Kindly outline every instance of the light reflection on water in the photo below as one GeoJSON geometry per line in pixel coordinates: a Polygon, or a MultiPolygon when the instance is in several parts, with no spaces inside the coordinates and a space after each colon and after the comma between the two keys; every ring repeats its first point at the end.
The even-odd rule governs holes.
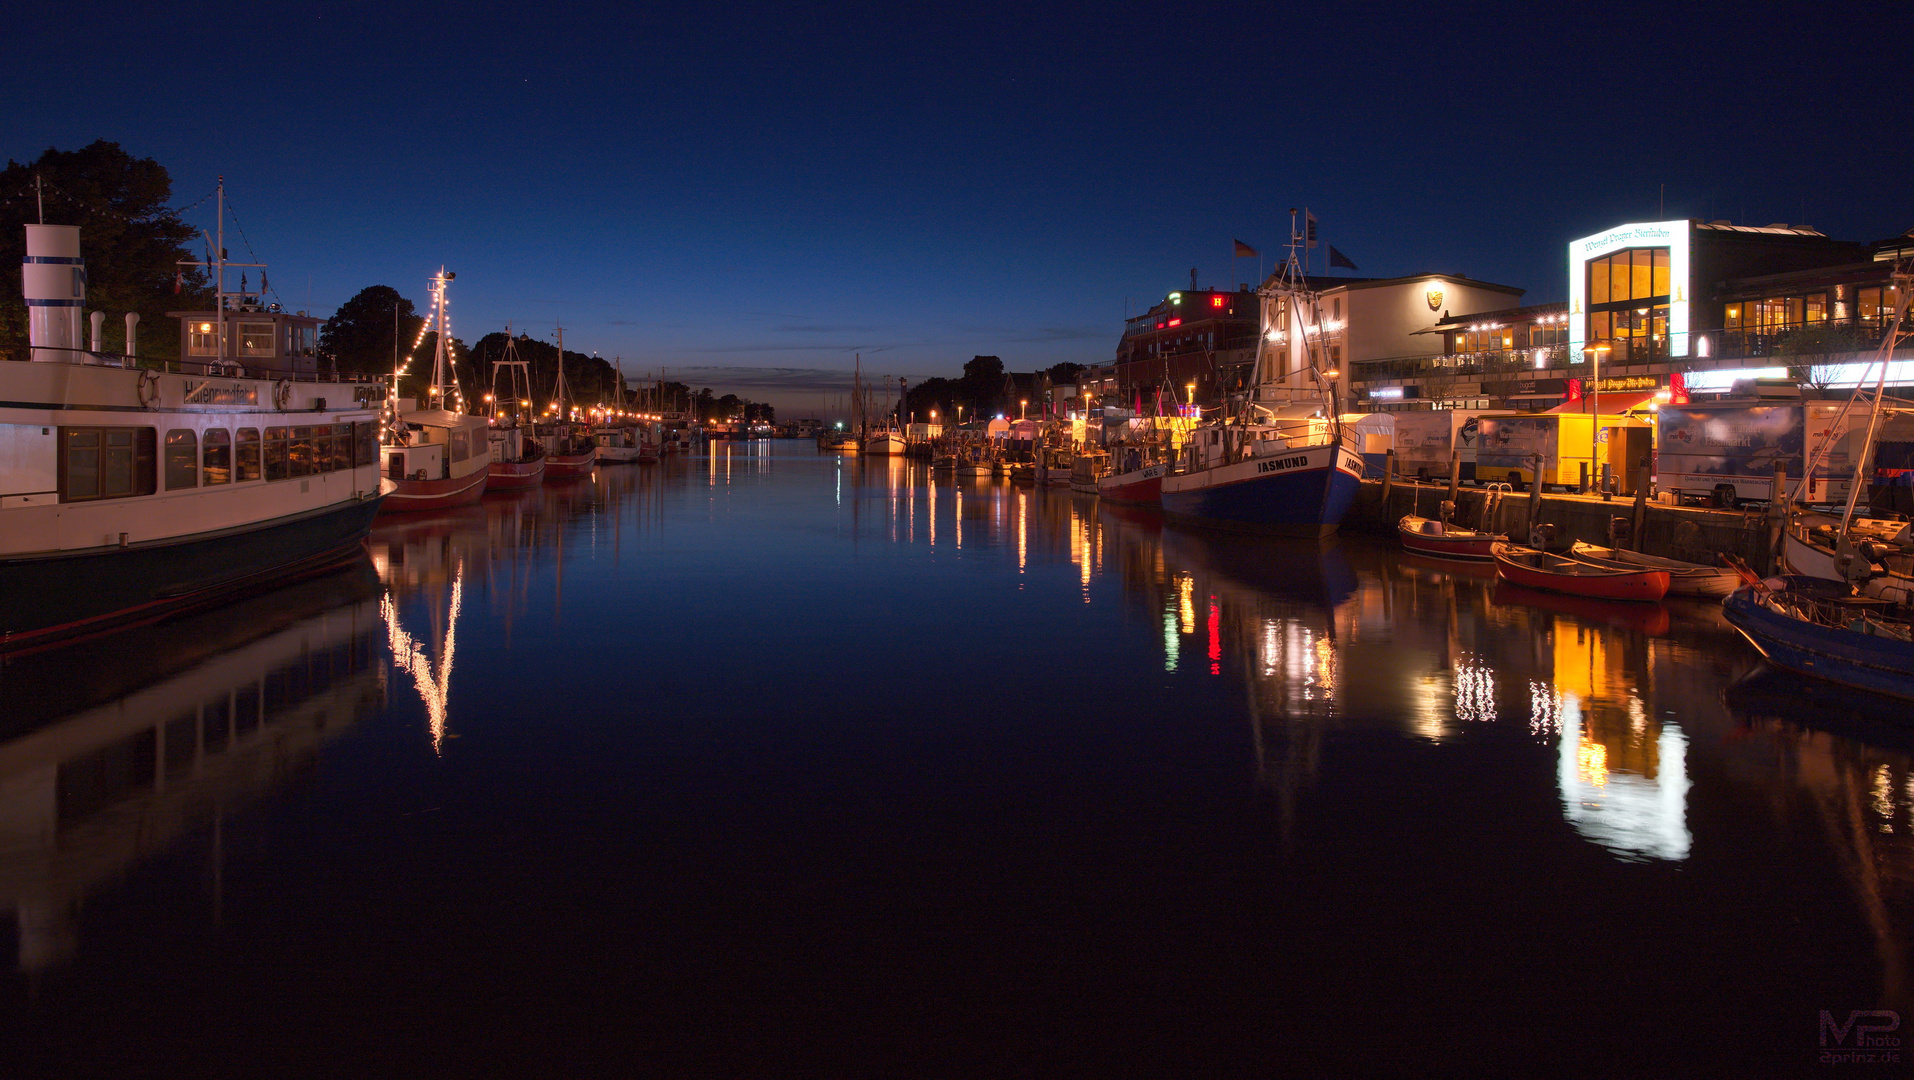
{"type": "MultiPolygon", "coordinates": [[[[1914,911],[1914,754],[1878,721],[1895,713],[1767,676],[1710,606],[1596,604],[1506,588],[1481,568],[1420,560],[1358,535],[1321,545],[1203,533],[1063,490],[931,474],[913,461],[817,457],[806,445],[717,444],[707,456],[616,470],[438,515],[380,520],[356,578],[296,588],[141,639],[175,650],[80,701],[69,684],[82,655],[0,668],[0,690],[17,709],[0,750],[0,894],[17,915],[23,970],[62,965],[88,932],[80,902],[177,843],[217,845],[206,824],[306,775],[317,815],[356,815],[329,784],[291,768],[239,772],[248,736],[228,717],[246,701],[300,761],[322,761],[342,733],[403,733],[383,753],[410,773],[509,774],[492,789],[470,779],[468,829],[521,820],[529,851],[564,838],[586,869],[756,790],[814,769],[851,794],[844,818],[879,830],[906,795],[887,779],[963,774],[977,806],[932,818],[901,857],[875,839],[854,845],[872,863],[968,847],[978,866],[1036,867],[1058,857],[1041,839],[1055,823],[968,834],[962,820],[983,807],[1054,797],[1082,763],[1163,786],[1146,810],[1132,790],[1083,787],[1073,813],[1111,826],[1194,812],[1215,785],[1239,785],[1254,813],[1227,826],[1281,841],[1243,880],[1276,879],[1337,851],[1366,852],[1358,866],[1421,861],[1502,869],[1499,887],[1538,911],[1563,904],[1554,881],[1528,882],[1533,864],[1583,890],[1624,896],[1657,867],[1696,870],[1722,893],[1682,897],[1695,910],[1739,909],[1747,890],[1802,886],[1796,868],[1761,861],[1778,835],[1838,894],[1873,944],[1877,985],[1851,988],[1858,1006],[1908,1007],[1910,911],[1914,911]],[[577,820],[617,821],[658,790],[671,812],[574,839],[577,820]],[[634,777],[596,803],[580,792],[600,769],[634,777]],[[525,759],[538,787],[496,763],[525,759]],[[1495,807],[1490,829],[1464,810],[1495,807]],[[956,745],[910,741],[960,731],[956,745]],[[1067,717],[1071,739],[1042,742],[1067,717]],[[193,756],[179,758],[191,716],[193,756]],[[1209,749],[1224,767],[1195,767],[1209,749]]],[[[800,872],[729,868],[760,894],[845,895],[826,921],[854,928],[871,903],[849,871],[807,866],[800,872]]],[[[1314,886],[1379,926],[1404,917],[1395,897],[1337,890],[1334,874],[1314,886]]],[[[495,906],[596,903],[561,880],[533,880],[495,906]]],[[[977,915],[993,926],[1040,918],[1013,879],[977,915]]],[[[1075,860],[1106,895],[1137,890],[1125,856],[1075,860]]],[[[780,788],[768,816],[802,815],[803,800],[780,788]]],[[[1274,894],[1249,893],[1229,903],[1272,906],[1260,916],[1282,925],[1274,894]]],[[[1182,864],[1167,854],[1138,878],[1175,877],[1182,864]]],[[[1473,933],[1471,909],[1455,910],[1442,933],[1473,933]]],[[[1764,931],[1753,924],[1738,949],[1760,953],[1764,931]]],[[[1627,961],[1672,979],[1648,950],[1627,961]]],[[[751,830],[743,814],[705,844],[751,830]]],[[[654,942],[664,967],[693,962],[654,942]]]]}

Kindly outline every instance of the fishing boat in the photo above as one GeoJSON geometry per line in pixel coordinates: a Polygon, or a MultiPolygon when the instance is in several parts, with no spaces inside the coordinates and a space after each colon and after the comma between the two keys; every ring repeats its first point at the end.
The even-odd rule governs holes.
{"type": "Polygon", "coordinates": [[[1663,558],[1625,549],[1599,546],[1577,541],[1571,547],[1570,556],[1597,565],[1620,569],[1644,568],[1666,570],[1671,578],[1667,595],[1717,599],[1725,597],[1741,584],[1741,576],[1731,567],[1711,566],[1663,558]]]}
{"type": "Polygon", "coordinates": [[[562,327],[557,327],[557,373],[555,379],[551,419],[535,425],[534,430],[546,451],[546,476],[550,478],[571,478],[589,475],[596,459],[596,447],[587,425],[575,421],[572,416],[575,407],[564,371],[562,327]]]}
{"type": "Polygon", "coordinates": [[[1364,467],[1357,432],[1343,424],[1335,408],[1334,380],[1341,375],[1320,355],[1325,328],[1317,296],[1306,287],[1296,253],[1302,241],[1293,218],[1289,261],[1261,291],[1262,332],[1258,334],[1251,389],[1236,414],[1196,427],[1174,468],[1161,479],[1160,498],[1165,515],[1207,525],[1319,537],[1334,534],[1359,489],[1364,467]],[[1279,324],[1289,329],[1280,350],[1272,339],[1279,324]]]}
{"type": "Polygon", "coordinates": [[[1444,559],[1485,561],[1494,559],[1492,547],[1508,541],[1507,536],[1461,528],[1439,520],[1406,514],[1398,523],[1398,533],[1404,550],[1428,557],[1444,559]]]}
{"type": "Polygon", "coordinates": [[[1047,486],[1067,486],[1072,483],[1073,471],[1073,452],[1067,448],[1052,445],[1040,447],[1036,456],[1037,462],[1037,481],[1047,486]]]}
{"type": "MultiPolygon", "coordinates": [[[[1857,512],[1859,496],[1880,438],[1884,418],[1891,413],[1903,427],[1896,438],[1906,440],[1906,409],[1890,409],[1886,404],[1886,382],[1896,346],[1909,335],[1905,329],[1910,305],[1914,305],[1914,274],[1904,269],[1892,274],[1897,303],[1880,346],[1869,366],[1880,365],[1869,406],[1868,422],[1843,511],[1839,517],[1796,509],[1783,535],[1782,566],[1795,574],[1851,584],[1861,595],[1886,600],[1906,608],[1914,606],[1914,529],[1905,521],[1864,517],[1857,512]]],[[[1791,502],[1798,508],[1820,461],[1835,440],[1828,439],[1808,463],[1791,502]]],[[[1865,386],[1859,385],[1830,426],[1839,428],[1848,413],[1861,401],[1865,386]]]]}
{"type": "Polygon", "coordinates": [[[1149,453],[1147,448],[1138,446],[1118,446],[1112,455],[1110,468],[1097,479],[1097,491],[1102,500],[1118,503],[1155,506],[1160,502],[1161,481],[1168,469],[1168,464],[1149,453]]]}
{"type": "MultiPolygon", "coordinates": [[[[357,557],[385,490],[378,458],[380,382],[319,377],[315,344],[319,320],[266,303],[263,271],[259,293],[229,290],[223,248],[204,263],[214,283],[213,311],[179,311],[182,359],[144,368],[136,355],[133,315],[121,353],[104,348],[103,313],[93,315],[91,347],[81,337],[87,278],[78,226],[29,224],[22,273],[28,359],[0,363],[0,519],[0,654],[31,651],[158,619],[248,590],[286,583],[357,557]]],[[[223,242],[223,184],[218,204],[223,242]]]]}
{"type": "Polygon", "coordinates": [[[1893,604],[1876,598],[1854,596],[1844,583],[1795,575],[1750,582],[1729,595],[1722,604],[1725,617],[1771,664],[1797,674],[1914,702],[1914,626],[1906,617],[1892,614],[1893,604]]]}
{"type": "Polygon", "coordinates": [[[492,391],[490,395],[491,415],[487,435],[490,453],[486,491],[525,490],[542,484],[545,462],[544,448],[522,421],[531,403],[531,383],[527,362],[519,357],[508,325],[506,332],[506,349],[503,359],[494,362],[492,391]],[[499,383],[501,373],[505,376],[507,385],[501,395],[499,383]]]}
{"type": "Polygon", "coordinates": [[[1491,554],[1503,579],[1517,585],[1578,596],[1612,600],[1657,601],[1667,594],[1670,576],[1666,570],[1642,568],[1625,570],[1606,567],[1527,547],[1505,543],[1491,545],[1491,554]]]}
{"type": "Polygon", "coordinates": [[[1110,455],[1106,450],[1088,449],[1079,452],[1074,456],[1069,480],[1070,487],[1074,491],[1091,494],[1100,494],[1099,480],[1109,469],[1110,455]]]}
{"type": "Polygon", "coordinates": [[[420,341],[428,328],[436,330],[432,381],[427,391],[429,399],[422,407],[415,400],[396,397],[398,381],[414,359],[409,355],[395,367],[390,411],[386,416],[381,451],[383,472],[396,485],[382,504],[381,514],[437,510],[478,501],[489,480],[490,451],[486,418],[465,414],[463,396],[455,378],[449,383],[451,337],[446,291],[456,275],[442,268],[431,280],[432,314],[421,328],[420,341]]]}
{"type": "Polygon", "coordinates": [[[613,404],[594,410],[603,419],[589,430],[594,444],[594,460],[601,464],[630,464],[639,460],[643,452],[641,433],[637,425],[626,413],[627,400],[622,377],[622,370],[614,364],[615,375],[613,404]]]}

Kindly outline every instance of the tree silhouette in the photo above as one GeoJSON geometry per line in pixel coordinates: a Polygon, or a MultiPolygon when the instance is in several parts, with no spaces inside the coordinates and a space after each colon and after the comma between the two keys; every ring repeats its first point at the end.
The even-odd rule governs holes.
{"type": "MultiPolygon", "coordinates": [[[[137,351],[144,357],[165,360],[179,358],[179,325],[164,314],[169,310],[211,309],[212,297],[203,270],[179,267],[179,262],[197,255],[187,246],[199,233],[166,205],[173,195],[168,170],[150,158],[133,158],[116,143],[101,140],[75,151],[47,150],[32,163],[9,162],[0,175],[0,265],[18,268],[26,250],[23,225],[39,222],[43,202],[46,224],[80,225],[82,257],[87,261],[87,309],[109,313],[105,349],[124,350],[123,321],[115,316],[131,311],[141,315],[137,351]],[[35,176],[43,182],[36,193],[35,176]]],[[[17,296],[12,302],[0,303],[0,357],[25,360],[28,341],[25,311],[17,296]]]]}

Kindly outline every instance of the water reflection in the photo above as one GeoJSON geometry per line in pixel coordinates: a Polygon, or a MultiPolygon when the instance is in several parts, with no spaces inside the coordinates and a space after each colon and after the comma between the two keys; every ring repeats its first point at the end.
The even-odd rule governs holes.
{"type": "Polygon", "coordinates": [[[37,972],[69,960],[79,944],[79,912],[88,894],[122,878],[130,868],[166,850],[183,835],[212,822],[212,905],[217,918],[222,866],[218,824],[221,817],[303,771],[324,747],[382,702],[384,669],[377,580],[364,562],[354,567],[208,613],[113,637],[108,642],[10,664],[0,675],[9,710],[0,756],[0,898],[18,919],[20,969],[37,972]]]}

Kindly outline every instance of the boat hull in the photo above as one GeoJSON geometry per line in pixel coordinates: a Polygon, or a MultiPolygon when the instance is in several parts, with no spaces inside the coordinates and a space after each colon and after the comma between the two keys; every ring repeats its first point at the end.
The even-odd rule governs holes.
{"type": "Polygon", "coordinates": [[[1335,532],[1359,490],[1363,465],[1359,456],[1336,445],[1321,445],[1187,473],[1166,475],[1161,480],[1161,505],[1167,516],[1211,525],[1292,535],[1325,536],[1335,532]]]}
{"type": "Polygon", "coordinates": [[[1737,589],[1722,603],[1725,617],[1770,663],[1798,674],[1914,702],[1914,644],[1809,623],[1772,610],[1758,598],[1754,586],[1737,589]]]}
{"type": "Polygon", "coordinates": [[[377,495],[270,522],[175,539],[0,562],[0,654],[30,651],[164,618],[253,589],[275,587],[360,556],[373,519],[382,507],[377,495]]]}
{"type": "Polygon", "coordinates": [[[1399,521],[1398,530],[1401,544],[1406,551],[1433,558],[1453,560],[1489,561],[1494,559],[1493,546],[1498,543],[1507,543],[1507,537],[1496,534],[1487,534],[1471,530],[1451,530],[1429,519],[1423,519],[1410,515],[1399,521]],[[1436,525],[1439,531],[1425,531],[1428,525],[1436,525]]]}
{"type": "Polygon", "coordinates": [[[404,480],[392,481],[396,488],[386,496],[380,512],[388,514],[437,510],[476,502],[486,489],[489,476],[489,467],[463,476],[434,480],[404,480]]]}
{"type": "Polygon", "coordinates": [[[542,484],[545,462],[542,457],[533,462],[493,462],[489,466],[485,491],[510,491],[525,490],[542,484]]]}
{"type": "MultiPolygon", "coordinates": [[[[1508,545],[1499,545],[1493,555],[1499,575],[1506,581],[1529,588],[1597,599],[1654,602],[1666,595],[1669,583],[1668,572],[1659,570],[1611,571],[1585,563],[1577,564],[1589,572],[1560,572],[1536,566],[1507,551],[1508,545]]],[[[1576,560],[1562,559],[1568,564],[1576,560]]]]}
{"type": "Polygon", "coordinates": [[[589,475],[594,466],[594,452],[585,452],[578,454],[553,454],[547,456],[545,475],[554,478],[571,478],[589,475]]]}
{"type": "Polygon", "coordinates": [[[1098,478],[1097,491],[1101,498],[1114,502],[1139,505],[1157,505],[1160,501],[1162,480],[1167,470],[1167,465],[1158,463],[1139,470],[1098,478]]]}

